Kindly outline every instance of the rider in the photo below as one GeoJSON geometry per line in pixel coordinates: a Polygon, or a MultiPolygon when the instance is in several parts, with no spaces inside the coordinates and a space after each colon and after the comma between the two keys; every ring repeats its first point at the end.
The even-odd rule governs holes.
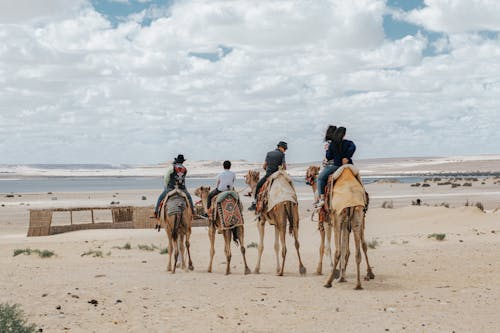
{"type": "Polygon", "coordinates": [[[256,205],[258,194],[260,189],[270,175],[279,170],[281,165],[286,171],[285,153],[287,149],[287,143],[281,140],[277,145],[277,149],[274,150],[267,153],[265,161],[263,165],[263,169],[266,170],[266,173],[262,179],[257,183],[256,187],[254,200],[252,204],[247,210],[256,210],[256,205]]]}
{"type": "Polygon", "coordinates": [[[346,127],[337,127],[330,125],[326,132],[325,141],[327,141],[326,152],[325,165],[318,177],[318,193],[320,197],[317,207],[322,207],[324,204],[324,198],[325,188],[329,175],[333,174],[340,167],[345,164],[353,164],[352,157],[356,149],[355,145],[352,141],[344,139],[346,132],[346,127]]]}
{"type": "Polygon", "coordinates": [[[234,189],[235,173],[230,171],[231,165],[231,161],[225,160],[223,164],[224,171],[219,174],[217,178],[216,188],[209,193],[208,198],[207,206],[207,210],[210,209],[212,200],[215,196],[224,191],[232,190],[234,189]]]}
{"type": "Polygon", "coordinates": [[[185,160],[184,155],[180,154],[174,159],[172,165],[168,168],[164,178],[164,190],[159,197],[157,203],[155,207],[155,217],[159,217],[159,210],[160,204],[167,194],[169,192],[175,189],[176,184],[179,184],[178,189],[182,190],[186,195],[189,201],[193,213],[194,215],[194,207],[193,202],[191,196],[187,190],[185,186],[185,178],[187,174],[187,170],[183,164],[185,160]]]}

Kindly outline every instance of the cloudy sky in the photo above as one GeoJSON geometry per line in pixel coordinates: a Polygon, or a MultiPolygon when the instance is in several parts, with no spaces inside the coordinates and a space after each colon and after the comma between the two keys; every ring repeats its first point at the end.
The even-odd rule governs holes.
{"type": "Polygon", "coordinates": [[[322,138],[329,123],[348,127],[348,137],[357,143],[357,158],[404,156],[438,156],[500,153],[500,0],[225,0],[0,0],[0,163],[154,163],[166,161],[181,152],[190,160],[231,158],[258,161],[281,139],[289,143],[288,160],[296,162],[322,159],[322,138]]]}

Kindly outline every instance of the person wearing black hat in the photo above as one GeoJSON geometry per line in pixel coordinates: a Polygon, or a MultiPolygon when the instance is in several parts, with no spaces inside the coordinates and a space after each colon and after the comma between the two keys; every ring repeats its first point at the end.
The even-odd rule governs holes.
{"type": "Polygon", "coordinates": [[[259,180],[256,186],[255,195],[254,200],[252,204],[247,210],[255,210],[256,208],[257,197],[260,189],[270,175],[271,175],[275,172],[281,167],[286,170],[286,166],[285,153],[287,149],[287,143],[281,140],[277,145],[276,149],[267,153],[263,168],[266,172],[263,178],[259,180]]]}
{"type": "Polygon", "coordinates": [[[194,215],[194,207],[191,195],[190,195],[185,186],[185,178],[187,174],[187,170],[183,164],[185,160],[184,155],[180,154],[174,159],[172,165],[168,168],[164,178],[164,191],[160,195],[158,199],[157,203],[155,207],[155,217],[159,217],[159,210],[160,204],[167,194],[169,192],[175,189],[176,184],[178,184],[178,188],[184,192],[188,198],[192,210],[194,215]]]}

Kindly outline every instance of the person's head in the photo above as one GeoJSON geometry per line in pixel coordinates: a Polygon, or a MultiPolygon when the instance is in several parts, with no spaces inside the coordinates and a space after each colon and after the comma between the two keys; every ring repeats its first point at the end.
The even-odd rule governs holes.
{"type": "Polygon", "coordinates": [[[223,167],[225,170],[229,170],[231,167],[231,162],[228,160],[227,160],[223,162],[223,167]]]}
{"type": "Polygon", "coordinates": [[[278,149],[284,153],[287,149],[287,143],[283,141],[280,141],[277,145],[278,149]]]}
{"type": "Polygon", "coordinates": [[[333,125],[329,125],[326,131],[324,141],[332,141],[334,137],[334,134],[337,128],[337,127],[333,125]]]}
{"type": "Polygon", "coordinates": [[[174,163],[178,163],[182,164],[185,160],[184,155],[182,154],[177,154],[179,155],[175,158],[174,159],[174,163]]]}
{"type": "Polygon", "coordinates": [[[346,132],[346,128],[344,127],[338,127],[335,131],[333,135],[332,143],[334,147],[335,151],[340,152],[342,151],[342,142],[345,136],[346,132]]]}

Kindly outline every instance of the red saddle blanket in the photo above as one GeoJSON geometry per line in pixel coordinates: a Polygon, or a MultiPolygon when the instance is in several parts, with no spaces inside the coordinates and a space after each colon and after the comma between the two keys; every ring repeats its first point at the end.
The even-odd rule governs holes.
{"type": "Polygon", "coordinates": [[[220,220],[221,224],[220,229],[224,230],[233,228],[238,226],[243,225],[244,222],[239,201],[231,195],[225,197],[221,202],[217,203],[217,210],[220,220]]]}

